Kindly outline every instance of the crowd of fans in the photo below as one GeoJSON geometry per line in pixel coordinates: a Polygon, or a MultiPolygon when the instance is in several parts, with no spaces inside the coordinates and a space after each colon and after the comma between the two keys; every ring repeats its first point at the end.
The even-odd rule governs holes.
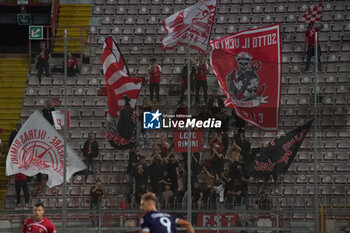
{"type": "MultiPolygon", "coordinates": [[[[204,56],[200,56],[195,66],[193,58],[190,62],[190,73],[186,63],[181,73],[182,81],[180,90],[179,105],[174,114],[188,114],[187,102],[185,92],[188,88],[188,78],[190,78],[191,90],[191,98],[195,95],[195,103],[190,107],[198,113],[194,118],[205,120],[209,118],[221,119],[222,125],[220,129],[203,129],[202,143],[204,148],[210,147],[210,155],[210,159],[201,159],[202,152],[191,153],[191,184],[193,188],[192,199],[195,208],[212,208],[218,205],[231,205],[248,206],[248,186],[253,180],[245,169],[246,164],[251,161],[250,154],[250,143],[245,137],[245,123],[233,113],[229,115],[224,108],[224,101],[218,94],[218,90],[213,90],[209,99],[208,94],[207,74],[209,69],[204,56]],[[237,129],[231,142],[228,134],[232,128],[237,129]],[[203,101],[199,93],[199,89],[203,89],[203,101]]],[[[148,130],[143,129],[142,124],[143,120],[142,116],[145,111],[152,111],[152,106],[159,104],[159,88],[162,70],[156,59],[152,59],[152,64],[149,69],[151,100],[144,98],[141,106],[136,110],[137,120],[136,145],[130,152],[127,170],[130,179],[129,192],[134,195],[135,202],[139,203],[141,195],[151,190],[159,197],[163,208],[169,208],[180,207],[186,203],[187,198],[187,153],[176,154],[172,145],[165,136],[161,136],[160,140],[155,142],[152,146],[148,137],[148,130]],[[153,152],[150,156],[145,153],[144,148],[152,148],[153,152]],[[155,90],[156,101],[153,101],[153,94],[155,90]]],[[[266,194],[262,191],[260,197],[255,206],[257,208],[268,208],[266,194]]]]}
{"type": "MultiPolygon", "coordinates": [[[[225,134],[219,131],[210,132],[211,138],[209,142],[211,155],[209,159],[205,160],[201,158],[201,153],[197,152],[191,153],[191,184],[193,188],[192,199],[195,208],[215,208],[217,204],[248,206],[248,184],[253,181],[245,169],[246,164],[250,161],[249,153],[250,149],[250,143],[244,138],[244,129],[240,127],[234,136],[231,143],[225,143],[225,134]]],[[[163,135],[159,142],[154,144],[153,149],[153,153],[147,161],[141,146],[137,145],[130,151],[127,171],[130,177],[130,191],[134,196],[136,203],[140,202],[140,197],[146,192],[151,191],[155,193],[160,197],[163,208],[169,208],[180,207],[186,203],[187,177],[187,153],[177,154],[163,135]]],[[[260,206],[260,202],[256,204],[260,206]]]]}
{"type": "MultiPolygon", "coordinates": [[[[195,96],[195,102],[191,107],[196,113],[195,118],[205,120],[212,118],[221,120],[222,124],[220,129],[203,129],[202,143],[204,149],[209,148],[205,153],[210,153],[210,158],[202,159],[202,153],[196,152],[191,154],[192,167],[191,184],[193,188],[192,198],[195,208],[212,208],[218,204],[239,205],[248,206],[248,184],[253,181],[245,169],[246,164],[250,161],[250,142],[246,140],[244,131],[245,123],[233,113],[229,113],[225,108],[223,99],[219,96],[217,89],[211,91],[212,95],[208,96],[207,76],[209,68],[204,56],[199,56],[197,64],[191,58],[189,77],[187,64],[183,66],[183,70],[181,74],[182,82],[179,94],[179,105],[174,114],[188,114],[187,102],[185,92],[188,88],[188,78],[190,78],[191,88],[191,96],[195,96]],[[233,139],[229,139],[228,132],[234,129],[236,130],[233,139]],[[203,100],[198,92],[203,89],[203,100]]],[[[143,129],[143,112],[153,111],[154,105],[159,105],[159,94],[162,69],[157,63],[157,59],[153,58],[149,70],[149,76],[150,99],[144,98],[141,105],[136,110],[136,117],[137,125],[135,134],[136,145],[130,152],[127,170],[130,177],[129,193],[133,195],[135,202],[139,203],[141,195],[149,191],[155,192],[160,199],[164,208],[180,207],[187,201],[187,153],[176,154],[172,145],[164,135],[158,141],[150,142],[148,135],[149,130],[143,129]],[[153,153],[149,158],[143,150],[147,148],[152,149],[153,153]]],[[[99,156],[99,146],[93,133],[89,133],[88,138],[82,145],[82,154],[88,168],[85,172],[85,179],[90,174],[96,174],[95,164],[94,160],[99,156]]],[[[27,181],[17,176],[16,183],[17,200],[20,204],[20,191],[22,188],[25,195],[25,202],[28,203],[27,181]]],[[[46,106],[42,109],[43,116],[53,125],[53,121],[51,112],[55,110],[50,100],[46,100],[46,106]]],[[[74,76],[77,72],[77,60],[68,53],[69,74],[74,76]]],[[[43,189],[47,180],[47,175],[39,174],[37,179],[43,189]]],[[[21,126],[18,124],[9,139],[9,147],[21,126]]],[[[42,45],[41,56],[38,61],[47,53],[42,45]]],[[[94,198],[95,192],[91,192],[92,199],[100,201],[102,197],[94,198]]],[[[42,69],[46,69],[41,60],[42,69]]],[[[257,206],[262,205],[257,202],[257,206]]]]}

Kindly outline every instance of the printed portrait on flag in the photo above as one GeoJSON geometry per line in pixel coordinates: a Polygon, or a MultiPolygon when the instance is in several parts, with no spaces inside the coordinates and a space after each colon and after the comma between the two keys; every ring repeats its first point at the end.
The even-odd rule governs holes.
{"type": "Polygon", "coordinates": [[[237,115],[249,123],[261,129],[268,131],[273,131],[277,130],[278,126],[280,102],[281,82],[281,55],[280,24],[239,32],[223,38],[215,40],[210,42],[211,48],[211,65],[218,79],[219,85],[228,98],[225,101],[225,105],[230,108],[234,109],[237,115]]]}
{"type": "Polygon", "coordinates": [[[141,86],[142,79],[138,78],[130,77],[126,64],[118,47],[111,37],[105,39],[102,62],[103,64],[103,70],[106,81],[106,87],[108,99],[107,130],[107,138],[112,146],[117,149],[129,149],[134,145],[135,141],[134,134],[135,136],[136,118],[134,111],[136,103],[141,86]]]}
{"type": "Polygon", "coordinates": [[[181,11],[175,13],[164,20],[163,25],[167,33],[161,40],[164,50],[171,49],[178,44],[185,44],[190,43],[191,47],[205,53],[206,52],[213,24],[215,15],[217,0],[202,0],[196,4],[189,7],[181,11]]]}

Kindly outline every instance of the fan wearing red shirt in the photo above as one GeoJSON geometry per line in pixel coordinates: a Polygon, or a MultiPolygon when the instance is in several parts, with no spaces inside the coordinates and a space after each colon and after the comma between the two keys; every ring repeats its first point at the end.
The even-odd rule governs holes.
{"type": "Polygon", "coordinates": [[[28,205],[29,201],[29,194],[27,180],[27,176],[21,173],[17,173],[16,175],[15,173],[15,183],[16,195],[17,203],[15,204],[19,205],[21,202],[20,194],[22,189],[24,194],[25,200],[25,204],[28,205]]]}
{"type": "Polygon", "coordinates": [[[320,71],[322,71],[321,62],[321,58],[320,60],[321,55],[321,51],[319,43],[319,33],[321,29],[322,31],[323,25],[318,26],[318,27],[313,24],[315,23],[310,23],[306,32],[305,36],[306,40],[305,41],[305,46],[307,43],[307,58],[305,71],[308,71],[310,67],[310,65],[311,57],[315,55],[315,34],[317,31],[317,51],[318,69],[320,71]]]}
{"type": "Polygon", "coordinates": [[[72,56],[71,52],[68,51],[67,56],[67,74],[70,78],[71,77],[75,76],[78,72],[78,60],[74,57],[72,56]]]}
{"type": "Polygon", "coordinates": [[[150,87],[150,101],[153,102],[153,95],[155,91],[157,101],[159,104],[159,98],[160,80],[160,75],[162,74],[162,70],[161,66],[157,64],[157,60],[156,58],[152,58],[151,61],[151,65],[148,70],[150,78],[149,77],[150,87]]]}
{"type": "Polygon", "coordinates": [[[209,71],[208,63],[207,65],[205,62],[205,57],[200,55],[198,64],[196,66],[196,104],[199,104],[200,100],[199,95],[199,91],[202,86],[204,97],[204,101],[206,105],[208,97],[207,93],[208,89],[207,82],[207,75],[209,71]]]}
{"type": "Polygon", "coordinates": [[[42,203],[37,203],[33,208],[33,217],[26,220],[22,230],[22,233],[56,233],[56,230],[54,225],[50,220],[43,216],[45,211],[42,203]]]}

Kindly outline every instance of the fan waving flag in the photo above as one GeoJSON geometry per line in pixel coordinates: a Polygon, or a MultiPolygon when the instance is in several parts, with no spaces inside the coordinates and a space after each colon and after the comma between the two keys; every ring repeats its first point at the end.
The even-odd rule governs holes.
{"type": "Polygon", "coordinates": [[[256,159],[248,165],[247,173],[251,176],[255,178],[269,178],[272,174],[275,178],[277,174],[282,174],[286,172],[294,159],[301,145],[313,122],[312,120],[300,127],[289,132],[284,136],[282,136],[271,141],[261,148],[252,149],[252,157],[256,159]]]}
{"type": "MultiPolygon", "coordinates": [[[[8,176],[13,175],[18,173],[22,173],[28,176],[33,176],[39,173],[46,174],[49,176],[47,184],[50,188],[59,185],[63,183],[64,159],[64,141],[62,138],[48,121],[36,110],[28,119],[17,134],[8,152],[6,164],[6,175],[8,176]]],[[[73,174],[79,171],[86,169],[86,165],[74,151],[73,151],[67,143],[67,162],[66,169],[67,182],[73,174]]]]}
{"type": "Polygon", "coordinates": [[[280,102],[281,82],[281,53],[280,30],[280,24],[255,29],[239,32],[223,38],[215,40],[210,42],[212,48],[210,60],[211,65],[221,88],[226,95],[225,106],[234,109],[237,116],[251,124],[261,129],[268,131],[275,131],[278,127],[280,102]]]}
{"type": "Polygon", "coordinates": [[[178,44],[183,44],[187,45],[189,43],[191,47],[205,53],[207,49],[213,25],[216,10],[217,0],[202,0],[196,4],[189,7],[181,11],[175,13],[163,21],[163,24],[166,31],[166,34],[161,40],[164,50],[172,49],[178,44]]]}
{"type": "Polygon", "coordinates": [[[317,4],[319,5],[315,5],[311,7],[310,7],[304,15],[303,17],[305,22],[308,23],[312,23],[319,22],[321,18],[322,10],[322,3],[317,4]]]}
{"type": "Polygon", "coordinates": [[[128,70],[122,55],[118,47],[111,37],[107,37],[105,41],[103,49],[103,56],[102,60],[103,66],[103,70],[106,81],[106,85],[108,100],[107,131],[107,138],[112,146],[118,149],[130,149],[135,143],[134,133],[136,125],[136,118],[134,111],[136,103],[141,87],[142,80],[139,78],[130,77],[128,70]]]}

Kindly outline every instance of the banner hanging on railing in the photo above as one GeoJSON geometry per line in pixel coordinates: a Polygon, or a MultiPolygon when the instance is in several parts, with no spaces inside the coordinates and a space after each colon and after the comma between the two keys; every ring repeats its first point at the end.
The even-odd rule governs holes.
{"type": "MultiPolygon", "coordinates": [[[[62,110],[58,111],[53,111],[51,112],[56,130],[63,130],[65,122],[64,111],[65,110],[62,110]]],[[[67,129],[70,129],[70,112],[71,111],[67,110],[67,129]]]]}

